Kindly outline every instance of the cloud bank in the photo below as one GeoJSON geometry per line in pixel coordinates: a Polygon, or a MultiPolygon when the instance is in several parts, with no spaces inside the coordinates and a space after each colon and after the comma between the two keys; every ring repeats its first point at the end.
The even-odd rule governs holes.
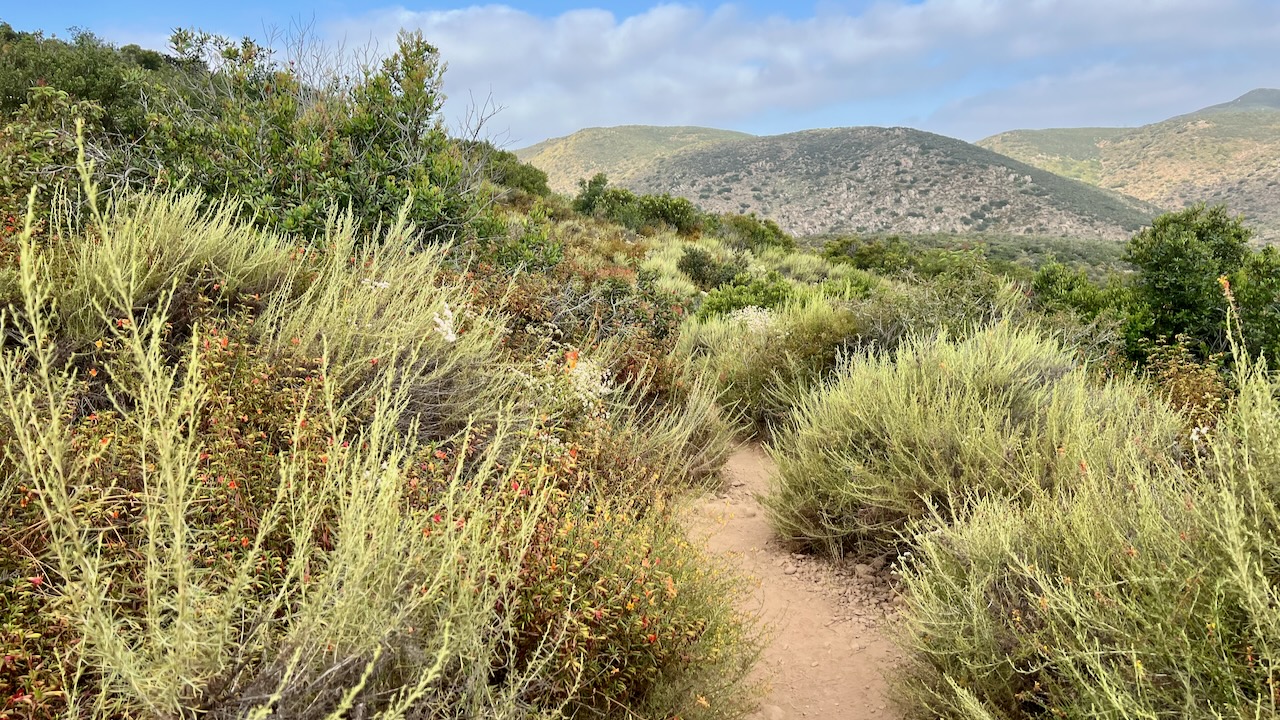
{"type": "Polygon", "coordinates": [[[323,30],[334,39],[391,46],[399,28],[420,29],[448,63],[449,116],[461,117],[469,103],[490,98],[504,108],[488,129],[507,132],[510,144],[517,147],[586,127],[625,124],[703,125],[770,134],[820,126],[905,124],[971,140],[1016,127],[1140,124],[1230,99],[1254,87],[1280,85],[1280,4],[1270,0],[926,0],[922,2],[824,3],[807,18],[767,17],[726,3],[708,11],[694,5],[664,4],[625,18],[601,9],[573,10],[547,18],[499,4],[442,11],[413,11],[399,6],[326,23],[323,30]]]}

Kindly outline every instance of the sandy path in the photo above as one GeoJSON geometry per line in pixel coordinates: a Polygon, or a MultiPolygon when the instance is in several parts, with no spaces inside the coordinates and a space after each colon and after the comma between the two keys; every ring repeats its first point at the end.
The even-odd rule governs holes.
{"type": "Polygon", "coordinates": [[[754,672],[771,687],[753,720],[788,720],[793,718],[870,719],[889,720],[900,717],[886,695],[887,687],[883,674],[899,658],[899,652],[885,637],[881,628],[892,607],[892,596],[882,563],[845,567],[790,553],[775,540],[756,495],[766,492],[772,462],[757,446],[748,446],[736,451],[727,464],[724,491],[699,501],[690,510],[688,523],[694,538],[705,538],[708,549],[735,562],[742,571],[758,581],[754,600],[773,633],[772,641],[754,672]]]}

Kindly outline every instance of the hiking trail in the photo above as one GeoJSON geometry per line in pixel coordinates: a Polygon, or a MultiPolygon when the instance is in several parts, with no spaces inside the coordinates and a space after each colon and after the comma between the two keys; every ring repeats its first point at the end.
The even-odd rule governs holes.
{"type": "Polygon", "coordinates": [[[736,449],[725,467],[723,488],[696,501],[689,509],[686,522],[695,540],[704,541],[709,552],[726,558],[755,583],[747,609],[758,611],[769,628],[770,640],[752,674],[769,688],[752,720],[791,720],[802,718],[841,720],[895,720],[902,716],[889,699],[885,675],[901,658],[901,651],[889,641],[883,627],[896,608],[887,563],[883,557],[869,564],[835,563],[788,551],[771,531],[766,511],[756,498],[766,492],[774,464],[757,444],[736,449]]]}

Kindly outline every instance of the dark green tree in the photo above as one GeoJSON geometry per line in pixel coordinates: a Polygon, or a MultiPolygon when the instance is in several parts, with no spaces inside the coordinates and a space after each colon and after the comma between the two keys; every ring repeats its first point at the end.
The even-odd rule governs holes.
{"type": "Polygon", "coordinates": [[[1261,251],[1252,253],[1245,262],[1244,267],[1231,276],[1229,286],[1237,303],[1241,318],[1242,333],[1248,352],[1254,357],[1263,354],[1272,368],[1278,367],[1280,352],[1280,250],[1273,246],[1269,246],[1261,251]]]}
{"type": "Polygon", "coordinates": [[[1207,207],[1202,204],[1163,215],[1154,220],[1152,226],[1141,231],[1129,241],[1126,259],[1139,270],[1134,288],[1136,302],[1140,306],[1129,331],[1131,344],[1145,336],[1147,340],[1187,336],[1198,345],[1197,351],[1205,356],[1227,349],[1226,325],[1227,303],[1219,278],[1232,276],[1244,267],[1251,254],[1248,244],[1251,234],[1240,218],[1230,216],[1224,206],[1207,207]]]}
{"type": "Polygon", "coordinates": [[[598,173],[589,180],[583,179],[578,180],[579,191],[573,202],[574,210],[585,215],[590,215],[594,214],[608,187],[608,177],[603,173],[598,173]]]}

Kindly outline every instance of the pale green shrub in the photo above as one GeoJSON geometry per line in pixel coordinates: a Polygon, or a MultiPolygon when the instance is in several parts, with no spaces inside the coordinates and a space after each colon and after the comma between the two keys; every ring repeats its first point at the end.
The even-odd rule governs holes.
{"type": "Polygon", "coordinates": [[[601,701],[598,679],[582,677],[583,668],[618,670],[608,692],[620,712],[701,718],[740,717],[750,696],[745,676],[758,650],[751,617],[730,609],[738,583],[685,543],[660,500],[646,496],[633,470],[662,488],[711,476],[727,454],[729,437],[708,389],[693,380],[661,402],[645,397],[643,377],[627,392],[608,393],[603,375],[575,377],[500,350],[501,320],[467,308],[472,288],[442,265],[443,249],[413,250],[412,229],[400,223],[377,246],[360,247],[345,221],[331,221],[324,246],[306,253],[188,208],[183,198],[144,198],[94,220],[92,262],[21,236],[15,300],[0,315],[0,487],[14,510],[0,515],[0,537],[21,542],[0,547],[0,641],[23,662],[55,657],[59,664],[42,666],[43,703],[85,719],[130,716],[466,718],[572,715],[601,701]],[[565,488],[580,489],[568,521],[600,524],[590,491],[610,477],[631,479],[609,501],[635,504],[623,535],[581,533],[556,545],[573,557],[589,551],[613,564],[565,577],[551,606],[566,615],[601,581],[617,585],[681,583],[681,591],[664,599],[665,635],[650,641],[631,626],[605,625],[589,645],[558,631],[571,623],[532,623],[519,599],[534,596],[535,553],[553,510],[566,510],[565,488]],[[680,560],[670,572],[633,567],[650,541],[680,560]],[[557,412],[584,397],[594,402],[590,421],[576,424],[557,412]],[[202,265],[151,244],[184,241],[192,254],[217,258],[202,265]],[[166,283],[144,267],[153,251],[175,275],[166,283]],[[619,668],[611,647],[648,648],[619,668]]]}
{"type": "Polygon", "coordinates": [[[905,639],[916,655],[902,688],[908,703],[931,716],[952,718],[1113,717],[1273,718],[1280,709],[1280,609],[1280,447],[1280,404],[1274,379],[1256,370],[1246,376],[1204,464],[1190,473],[1157,461],[1142,447],[1132,443],[1115,447],[1112,466],[1022,506],[994,497],[982,502],[968,518],[954,526],[939,525],[918,538],[914,559],[906,563],[907,619],[905,639]]]}
{"type": "MultiPolygon", "coordinates": [[[[33,245],[26,245],[21,268],[23,304],[5,314],[0,330],[16,334],[22,345],[0,356],[0,410],[14,432],[3,447],[16,472],[37,497],[46,542],[41,554],[67,628],[78,637],[66,682],[69,713],[90,717],[172,716],[198,707],[262,718],[274,710],[295,717],[335,717],[356,706],[376,717],[401,717],[414,712],[478,714],[519,707],[537,668],[500,686],[475,682],[474,673],[501,655],[505,617],[494,612],[519,578],[517,559],[531,536],[543,494],[494,497],[483,488],[504,483],[493,456],[477,458],[464,483],[460,472],[447,479],[429,505],[417,509],[403,502],[403,479],[416,447],[396,428],[410,397],[391,371],[374,383],[363,425],[348,424],[335,374],[322,362],[318,405],[291,418],[294,452],[280,452],[270,475],[238,478],[245,486],[275,485],[239,550],[221,560],[211,555],[225,529],[202,525],[210,480],[204,472],[200,421],[212,410],[200,346],[194,338],[175,362],[164,339],[172,293],[160,292],[150,316],[130,315],[116,325],[109,342],[117,351],[103,365],[120,385],[108,388],[119,429],[86,452],[78,437],[89,427],[72,410],[81,387],[73,367],[58,366],[47,263],[33,245]],[[99,486],[95,470],[117,446],[125,453],[122,470],[142,485],[99,486]],[[470,520],[449,532],[429,533],[432,513],[470,520]],[[300,443],[320,425],[331,436],[326,453],[300,443]],[[134,518],[123,532],[102,517],[114,505],[134,518]],[[134,555],[109,556],[113,544],[137,542],[134,555]],[[263,563],[270,557],[275,571],[266,578],[263,563]]],[[[130,277],[106,275],[121,283],[106,289],[104,306],[133,294],[130,277]]],[[[102,310],[102,325],[119,315],[102,310]]]]}
{"type": "Polygon", "coordinates": [[[689,321],[684,328],[675,353],[693,359],[716,384],[721,402],[730,418],[759,432],[766,432],[788,415],[795,396],[802,394],[836,368],[840,354],[860,337],[862,327],[853,312],[844,304],[821,298],[809,297],[800,302],[790,303],[774,309],[745,308],[729,315],[689,321]]]}
{"type": "Polygon", "coordinates": [[[908,342],[891,355],[858,354],[828,384],[818,387],[796,407],[791,422],[769,448],[779,467],[778,481],[766,500],[776,529],[787,540],[832,552],[881,552],[908,542],[903,535],[913,521],[936,515],[948,520],[963,518],[975,501],[984,497],[1004,497],[1023,503],[1076,481],[1082,473],[1110,473],[1118,449],[1138,442],[1167,457],[1178,434],[1179,419],[1170,409],[1126,383],[1095,384],[1058,344],[1003,322],[956,343],[945,336],[908,342]]]}

